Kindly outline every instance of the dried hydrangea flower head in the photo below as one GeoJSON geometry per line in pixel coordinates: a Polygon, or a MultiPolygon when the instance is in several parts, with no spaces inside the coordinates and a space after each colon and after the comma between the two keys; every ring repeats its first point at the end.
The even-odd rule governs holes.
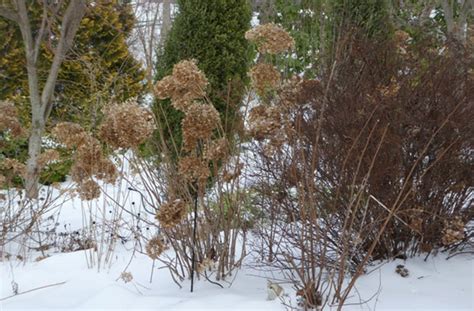
{"type": "Polygon", "coordinates": [[[71,148],[76,148],[74,155],[74,162],[71,168],[70,172],[72,180],[78,184],[77,190],[82,200],[91,200],[100,197],[100,187],[93,178],[99,179],[109,183],[115,182],[118,177],[117,169],[110,159],[104,156],[100,142],[95,138],[90,135],[78,124],[68,122],[64,122],[57,125],[53,130],[53,135],[62,143],[71,148]]]}
{"type": "Polygon", "coordinates": [[[132,281],[133,279],[133,275],[129,272],[122,272],[120,276],[120,278],[124,283],[128,283],[132,281]]]}
{"type": "Polygon", "coordinates": [[[87,180],[81,182],[76,190],[82,200],[87,200],[87,201],[95,199],[100,197],[100,186],[95,181],[91,179],[87,179],[87,180]]]}
{"type": "Polygon", "coordinates": [[[208,81],[204,74],[198,68],[195,60],[185,60],[174,65],[172,75],[165,77],[156,84],[155,91],[157,98],[162,99],[171,98],[171,102],[175,109],[185,112],[194,100],[203,98],[206,94],[205,91],[208,84],[208,81]]]}
{"type": "Polygon", "coordinates": [[[55,137],[59,142],[63,144],[68,148],[72,148],[77,147],[85,143],[89,136],[83,128],[78,124],[70,122],[61,122],[54,127],[52,131],[53,137],[55,137]]]}
{"type": "Polygon", "coordinates": [[[222,160],[226,159],[229,155],[229,143],[227,139],[225,138],[220,138],[210,142],[204,146],[203,158],[209,161],[215,161],[222,160]]]}
{"type": "Polygon", "coordinates": [[[259,95],[263,95],[269,91],[276,89],[280,83],[281,76],[277,69],[270,64],[260,63],[252,67],[249,74],[251,79],[252,85],[256,90],[259,95]]]}
{"type": "Polygon", "coordinates": [[[461,218],[461,217],[457,216],[452,220],[448,222],[445,222],[445,225],[442,232],[443,236],[442,237],[442,241],[441,241],[443,245],[448,246],[460,241],[464,239],[465,235],[464,230],[465,224],[461,218]]]}
{"type": "Polygon", "coordinates": [[[215,130],[220,125],[220,117],[218,112],[213,105],[207,104],[201,104],[195,102],[188,108],[182,121],[183,143],[185,150],[192,151],[197,145],[199,140],[206,140],[211,138],[213,130],[215,130]]]}
{"type": "Polygon", "coordinates": [[[293,76],[288,80],[286,80],[278,90],[279,104],[283,106],[287,109],[291,109],[297,106],[298,102],[298,96],[302,90],[302,86],[303,82],[301,78],[297,76],[293,76]]]}
{"type": "Polygon", "coordinates": [[[9,130],[14,137],[18,137],[23,136],[25,132],[20,123],[18,117],[18,112],[13,102],[7,101],[0,101],[0,112],[1,110],[0,119],[0,132],[9,130]]]}
{"type": "Polygon", "coordinates": [[[74,159],[74,163],[71,169],[71,176],[73,180],[78,183],[81,183],[85,180],[94,177],[103,180],[108,183],[112,183],[116,181],[118,174],[115,166],[110,159],[104,157],[100,143],[96,138],[89,137],[84,144],[80,145],[76,152],[74,159]]]}
{"type": "Polygon", "coordinates": [[[22,163],[16,159],[8,158],[4,158],[0,163],[0,167],[4,170],[10,170],[13,174],[17,176],[24,177],[26,173],[26,168],[25,164],[22,163]]]}
{"type": "Polygon", "coordinates": [[[263,54],[279,54],[287,51],[293,48],[295,44],[294,40],[289,34],[289,33],[279,26],[273,23],[266,24],[260,25],[246,32],[245,37],[248,40],[256,44],[259,52],[263,54]]]}
{"type": "Polygon", "coordinates": [[[197,182],[202,189],[210,175],[208,163],[197,157],[193,156],[184,156],[179,161],[179,173],[186,181],[192,183],[197,182]]]}
{"type": "Polygon", "coordinates": [[[56,150],[49,149],[44,151],[39,155],[38,160],[38,166],[41,170],[42,169],[53,162],[59,160],[60,156],[59,152],[56,150]]]}
{"type": "Polygon", "coordinates": [[[185,201],[180,199],[174,200],[161,205],[155,217],[159,222],[162,227],[167,228],[171,228],[177,225],[182,221],[186,214],[186,205],[185,201]]]}
{"type": "Polygon", "coordinates": [[[104,114],[106,116],[99,129],[99,135],[102,140],[115,149],[124,148],[124,149],[135,148],[146,141],[152,134],[155,129],[155,125],[152,112],[145,108],[139,106],[136,101],[132,100],[120,104],[111,105],[105,109],[104,114]]]}
{"type": "Polygon", "coordinates": [[[277,107],[267,107],[263,105],[260,105],[255,107],[250,111],[249,116],[250,130],[250,134],[258,140],[262,140],[267,138],[271,138],[278,133],[282,123],[281,116],[280,112],[277,107]]]}
{"type": "Polygon", "coordinates": [[[159,257],[164,251],[168,249],[168,247],[165,243],[163,237],[157,236],[149,240],[146,246],[146,252],[149,257],[154,260],[159,258],[159,257]]]}

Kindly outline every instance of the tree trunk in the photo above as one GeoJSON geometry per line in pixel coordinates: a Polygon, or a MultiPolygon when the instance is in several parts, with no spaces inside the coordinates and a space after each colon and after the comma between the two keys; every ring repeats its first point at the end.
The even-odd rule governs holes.
{"type": "Polygon", "coordinates": [[[160,31],[160,46],[163,47],[164,45],[165,40],[168,33],[171,28],[171,0],[163,0],[162,23],[160,31]]]}
{"type": "MultiPolygon", "coordinates": [[[[48,14],[43,14],[39,31],[33,32],[30,21],[27,4],[25,0],[16,0],[13,8],[0,4],[0,16],[17,23],[20,29],[25,49],[25,54],[27,66],[29,93],[32,121],[28,150],[28,158],[26,166],[25,181],[25,188],[28,198],[34,199],[38,198],[40,169],[38,163],[38,158],[41,153],[42,136],[45,130],[45,125],[52,108],[52,99],[56,82],[60,67],[68,50],[71,48],[74,38],[86,9],[86,0],[70,0],[61,22],[61,31],[58,43],[55,49],[53,61],[49,70],[45,84],[41,92],[39,83],[37,65],[38,56],[45,34],[44,30],[47,23],[48,14]]],[[[47,8],[44,6],[44,13],[47,13],[47,8]]]]}

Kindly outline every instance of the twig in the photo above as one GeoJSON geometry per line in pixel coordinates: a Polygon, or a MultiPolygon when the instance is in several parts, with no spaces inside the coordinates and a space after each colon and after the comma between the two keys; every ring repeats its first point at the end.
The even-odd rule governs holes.
{"type": "Polygon", "coordinates": [[[13,297],[21,295],[38,290],[46,288],[55,286],[62,285],[66,283],[66,281],[64,281],[62,282],[56,283],[42,286],[40,287],[35,288],[19,293],[15,295],[11,295],[0,299],[0,301],[3,301],[13,297]]]}

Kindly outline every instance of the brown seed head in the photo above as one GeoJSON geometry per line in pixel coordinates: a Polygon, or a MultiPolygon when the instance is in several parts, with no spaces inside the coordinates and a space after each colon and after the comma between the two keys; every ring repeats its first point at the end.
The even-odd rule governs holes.
{"type": "Polygon", "coordinates": [[[154,260],[158,259],[159,257],[168,247],[164,242],[162,237],[158,236],[155,237],[149,240],[146,246],[146,252],[149,257],[154,260]]]}
{"type": "Polygon", "coordinates": [[[182,199],[177,199],[161,205],[157,213],[155,218],[159,221],[161,226],[165,228],[171,228],[175,226],[181,222],[186,215],[186,204],[182,199]]]}
{"type": "Polygon", "coordinates": [[[65,145],[68,148],[72,148],[77,147],[85,143],[89,135],[85,131],[80,125],[75,123],[69,122],[63,122],[58,124],[53,128],[52,133],[55,138],[61,143],[65,145]]]}
{"type": "Polygon", "coordinates": [[[276,68],[270,64],[260,63],[251,68],[250,74],[252,85],[257,91],[258,95],[263,95],[269,91],[276,89],[280,82],[281,77],[280,74],[276,68]]]}
{"type": "Polygon", "coordinates": [[[184,148],[189,151],[193,150],[196,147],[199,140],[205,140],[210,139],[213,131],[215,129],[219,126],[220,120],[219,114],[213,105],[194,103],[187,109],[186,114],[182,122],[183,140],[184,148]]]}
{"type": "Polygon", "coordinates": [[[295,44],[294,40],[289,34],[289,33],[279,26],[278,26],[273,23],[266,24],[260,25],[246,32],[245,37],[248,40],[256,44],[259,52],[263,54],[277,54],[285,52],[293,48],[295,44]]]}
{"type": "Polygon", "coordinates": [[[100,188],[98,184],[94,181],[91,179],[89,179],[79,184],[77,190],[81,199],[89,201],[97,198],[100,197],[100,188]]]}
{"type": "Polygon", "coordinates": [[[20,122],[19,122],[17,109],[13,103],[9,101],[0,101],[0,112],[1,110],[0,119],[0,132],[9,130],[14,137],[18,137],[23,136],[26,132],[22,127],[20,122]]]}
{"type": "Polygon", "coordinates": [[[110,105],[105,111],[106,117],[99,129],[99,135],[102,140],[115,149],[124,148],[124,149],[135,148],[137,147],[147,140],[152,134],[155,128],[155,126],[152,112],[140,106],[135,101],[130,101],[119,105],[110,105]]]}

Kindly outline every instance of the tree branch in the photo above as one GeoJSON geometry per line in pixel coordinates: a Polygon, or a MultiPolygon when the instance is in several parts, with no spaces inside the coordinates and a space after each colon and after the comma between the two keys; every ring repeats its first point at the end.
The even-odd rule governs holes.
{"type": "Polygon", "coordinates": [[[19,19],[17,12],[9,8],[2,6],[0,6],[0,17],[2,17],[4,18],[15,22],[18,23],[19,19]]]}
{"type": "Polygon", "coordinates": [[[49,74],[47,80],[43,89],[41,99],[44,119],[48,117],[51,110],[52,104],[51,100],[53,95],[56,82],[60,67],[68,50],[71,48],[75,35],[79,27],[81,21],[85,13],[86,7],[86,0],[71,0],[62,19],[60,38],[55,53],[49,74]]]}
{"type": "Polygon", "coordinates": [[[43,0],[43,12],[41,26],[35,41],[34,54],[33,56],[34,60],[35,64],[38,58],[41,45],[45,32],[47,24],[48,7],[47,4],[46,0],[43,0]]]}

